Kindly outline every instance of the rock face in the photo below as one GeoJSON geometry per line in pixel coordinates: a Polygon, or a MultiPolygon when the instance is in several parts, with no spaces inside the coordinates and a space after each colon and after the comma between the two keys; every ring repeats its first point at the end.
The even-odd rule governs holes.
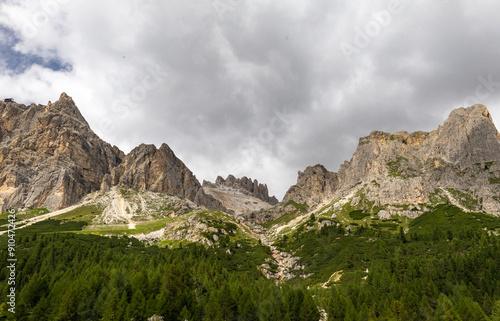
{"type": "Polygon", "coordinates": [[[90,128],[71,98],[63,92],[56,103],[27,106],[10,101],[0,101],[0,210],[45,207],[53,211],[75,204],[84,196],[95,191],[108,191],[114,186],[139,190],[165,193],[181,197],[210,209],[226,210],[222,203],[211,195],[220,195],[233,210],[247,213],[254,210],[253,221],[260,222],[274,218],[285,212],[307,211],[336,200],[354,207],[364,203],[380,209],[379,215],[386,217],[397,214],[415,217],[430,204],[449,202],[468,211],[480,211],[500,215],[500,136],[486,107],[479,105],[454,110],[444,124],[432,132],[400,132],[393,134],[377,131],[360,139],[358,147],[351,160],[342,164],[338,173],[330,172],[320,165],[309,167],[298,175],[297,184],[291,187],[280,205],[275,197],[269,197],[267,186],[245,177],[238,179],[231,175],[225,179],[218,177],[215,184],[204,182],[205,188],[211,191],[209,196],[194,175],[165,143],[157,149],[154,145],[142,144],[126,155],[116,147],[101,140],[90,128]]]}
{"type": "Polygon", "coordinates": [[[352,206],[365,199],[376,206],[391,207],[395,211],[398,207],[403,208],[407,205],[415,205],[416,213],[402,213],[414,217],[424,205],[446,200],[469,211],[482,211],[498,215],[500,212],[500,136],[486,107],[482,105],[475,105],[467,108],[460,108],[453,111],[443,125],[431,132],[400,132],[393,134],[377,131],[372,132],[369,136],[360,139],[358,147],[351,160],[342,164],[338,173],[330,173],[320,166],[310,167],[303,173],[299,172],[298,184],[289,189],[284,201],[293,200],[298,203],[316,204],[326,199],[352,198],[352,206]]]}
{"type": "Polygon", "coordinates": [[[166,144],[162,144],[159,149],[152,145],[141,144],[124,157],[123,162],[119,165],[111,170],[111,173],[104,178],[102,186],[103,191],[109,190],[109,186],[120,186],[127,188],[172,194],[176,196],[183,197],[207,208],[217,210],[225,210],[221,203],[209,195],[205,194],[199,182],[193,174],[182,161],[177,158],[173,152],[166,144]]]}
{"type": "Polygon", "coordinates": [[[0,209],[3,213],[8,207],[17,209],[45,207],[51,210],[63,208],[73,204],[88,193],[99,190],[103,176],[121,162],[122,152],[118,149],[101,140],[90,128],[71,98],[64,92],[56,103],[47,103],[47,106],[33,104],[28,106],[11,102],[0,102],[0,209]]]}
{"type": "Polygon", "coordinates": [[[115,185],[142,190],[166,193],[185,198],[210,209],[224,210],[219,201],[204,193],[200,183],[189,169],[177,158],[169,147],[164,143],[158,150],[154,145],[140,145],[125,156],[123,152],[100,139],[90,128],[71,98],[63,92],[56,103],[49,102],[46,106],[33,104],[29,106],[5,101],[0,102],[0,209],[2,213],[9,208],[19,209],[44,207],[54,211],[76,203],[87,194],[98,190],[107,191],[115,185]]]}
{"type": "Polygon", "coordinates": [[[285,195],[283,201],[285,203],[292,200],[297,203],[306,203],[310,205],[320,203],[321,201],[332,197],[339,186],[339,181],[337,173],[330,172],[322,165],[318,164],[318,165],[307,167],[304,172],[299,171],[298,174],[297,184],[291,187],[290,188],[285,195]]]}
{"type": "Polygon", "coordinates": [[[266,184],[260,184],[257,180],[253,180],[244,176],[245,177],[239,178],[235,178],[233,175],[229,175],[225,180],[221,176],[217,176],[215,184],[213,184],[207,181],[203,181],[203,186],[210,187],[221,187],[223,186],[249,193],[252,196],[272,205],[279,203],[275,196],[270,197],[268,192],[268,188],[266,184]]]}

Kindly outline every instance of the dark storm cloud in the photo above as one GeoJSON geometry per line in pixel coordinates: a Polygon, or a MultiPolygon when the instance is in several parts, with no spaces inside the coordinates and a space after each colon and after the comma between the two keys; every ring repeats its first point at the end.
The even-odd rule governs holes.
{"type": "Polygon", "coordinates": [[[3,88],[11,88],[35,101],[54,100],[62,90],[73,96],[94,130],[105,139],[127,151],[142,142],[159,144],[166,142],[200,179],[214,180],[217,175],[246,175],[268,184],[271,192],[281,197],[289,186],[295,183],[297,171],[321,162],[330,170],[337,170],[342,162],[351,158],[360,136],[366,136],[374,129],[392,132],[436,129],[453,108],[477,102],[486,103],[495,119],[500,119],[500,27],[496,12],[500,12],[500,4],[486,0],[472,3],[464,1],[365,1],[348,3],[327,1],[245,1],[235,0],[146,2],[124,1],[119,4],[72,1],[55,1],[61,4],[49,10],[35,0],[20,4],[3,4],[0,22],[20,38],[14,51],[13,43],[1,50],[2,61],[40,56],[45,64],[28,59],[19,75],[0,78],[3,88]],[[66,61],[74,68],[63,73],[54,73],[59,67],[50,65],[50,61],[66,61]],[[24,20],[35,26],[36,38],[23,34],[24,20]],[[48,25],[37,25],[33,17],[49,16],[48,25]]]}

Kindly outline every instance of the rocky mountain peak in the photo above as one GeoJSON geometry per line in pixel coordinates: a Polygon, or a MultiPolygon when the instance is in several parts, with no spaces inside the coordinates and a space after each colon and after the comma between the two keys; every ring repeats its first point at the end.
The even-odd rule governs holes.
{"type": "Polygon", "coordinates": [[[470,119],[474,119],[475,118],[480,119],[484,117],[492,123],[493,123],[493,121],[490,113],[486,106],[485,106],[481,104],[475,104],[475,105],[468,107],[463,107],[454,109],[450,114],[448,118],[449,119],[459,118],[470,119]]]}
{"type": "MultiPolygon", "coordinates": [[[[371,202],[377,206],[402,206],[426,204],[438,198],[447,199],[470,210],[482,210],[494,214],[500,214],[500,204],[497,196],[500,192],[500,147],[499,135],[488,109],[482,105],[476,105],[466,108],[455,109],[439,128],[431,132],[418,131],[413,133],[402,131],[394,134],[378,131],[371,132],[369,136],[360,138],[358,146],[351,160],[342,164],[338,173],[330,173],[321,165],[306,168],[305,172],[299,172],[297,184],[291,187],[285,196],[284,201],[292,200],[298,203],[317,205],[323,200],[339,199],[358,194],[356,204],[362,199],[371,202]]],[[[418,212],[408,212],[403,215],[416,216],[418,212]]]]}
{"type": "Polygon", "coordinates": [[[429,153],[433,152],[444,159],[446,161],[462,167],[466,167],[476,163],[494,161],[500,160],[500,136],[494,124],[491,116],[488,110],[484,105],[477,104],[467,108],[460,108],[453,110],[447,120],[432,135],[433,140],[429,147],[429,153]]]}
{"type": "Polygon", "coordinates": [[[78,108],[73,100],[70,96],[63,92],[57,101],[53,103],[49,101],[44,111],[62,115],[69,116],[82,123],[88,127],[89,126],[87,122],[80,112],[78,108]]]}
{"type": "Polygon", "coordinates": [[[59,100],[53,104],[49,103],[47,106],[33,104],[29,106],[13,103],[0,103],[0,169],[0,208],[12,207],[20,209],[26,207],[45,207],[51,210],[62,208],[73,204],[86,194],[99,189],[102,179],[111,169],[119,164],[123,153],[100,139],[90,128],[69,95],[62,94],[59,100]]]}
{"type": "Polygon", "coordinates": [[[416,146],[420,145],[428,136],[429,134],[428,132],[420,131],[409,133],[405,131],[401,131],[394,134],[389,133],[375,130],[371,132],[369,136],[359,138],[359,145],[365,145],[363,144],[373,143],[386,144],[392,141],[396,141],[401,143],[405,145],[416,146]]]}
{"type": "Polygon", "coordinates": [[[290,188],[285,195],[283,202],[293,201],[299,203],[316,204],[327,198],[332,196],[337,189],[339,184],[338,174],[336,173],[328,171],[323,165],[318,164],[316,165],[307,167],[303,172],[299,171],[298,174],[297,184],[291,187],[290,188]]]}
{"type": "Polygon", "coordinates": [[[225,208],[215,199],[211,196],[205,194],[199,182],[194,175],[181,160],[178,159],[167,144],[163,144],[157,149],[155,145],[149,144],[141,144],[135,148],[123,158],[123,162],[118,166],[112,169],[111,173],[104,178],[101,188],[102,191],[107,191],[112,186],[117,185],[126,188],[131,188],[139,190],[145,190],[170,194],[185,198],[210,209],[221,210],[225,208]]]}
{"type": "Polygon", "coordinates": [[[223,186],[228,187],[245,192],[263,201],[272,205],[279,203],[275,196],[269,196],[268,189],[267,185],[259,183],[256,179],[253,180],[244,176],[241,178],[237,178],[233,175],[229,174],[226,179],[220,176],[216,177],[215,185],[207,181],[203,181],[203,185],[209,187],[217,187],[223,186]]]}
{"type": "Polygon", "coordinates": [[[10,102],[0,102],[0,181],[0,211],[12,206],[16,209],[44,207],[54,210],[69,206],[77,202],[87,194],[99,190],[106,191],[117,185],[129,188],[172,194],[193,201],[210,209],[225,210],[221,203],[205,193],[194,175],[166,144],[162,144],[158,149],[153,145],[141,144],[126,155],[117,147],[102,141],[90,128],[71,97],[62,92],[58,101],[45,105],[34,105],[26,106],[10,102]]]}

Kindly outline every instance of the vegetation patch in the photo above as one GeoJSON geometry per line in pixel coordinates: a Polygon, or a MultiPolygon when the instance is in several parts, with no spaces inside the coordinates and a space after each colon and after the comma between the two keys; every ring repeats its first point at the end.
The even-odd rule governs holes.
{"type": "Polygon", "coordinates": [[[460,191],[455,189],[449,188],[447,190],[461,205],[470,210],[476,210],[478,207],[480,203],[479,201],[471,192],[467,191],[460,191]]]}
{"type": "Polygon", "coordinates": [[[439,189],[435,189],[429,196],[430,205],[437,206],[437,205],[449,202],[449,200],[443,196],[442,197],[441,192],[439,189]]]}
{"type": "MultiPolygon", "coordinates": [[[[15,214],[16,219],[15,220],[17,225],[21,221],[25,220],[38,216],[50,213],[49,209],[43,208],[37,208],[35,209],[31,209],[23,211],[17,212],[15,214]]],[[[0,231],[2,231],[7,230],[8,226],[8,216],[12,214],[7,212],[0,214],[0,231]]]]}
{"type": "Polygon", "coordinates": [[[265,228],[269,228],[275,225],[287,224],[295,218],[305,213],[307,213],[308,209],[308,208],[307,204],[299,204],[295,202],[292,200],[289,201],[283,205],[284,207],[288,206],[292,206],[296,209],[291,212],[289,212],[285,214],[274,220],[269,221],[262,224],[260,225],[265,228]]]}
{"type": "MultiPolygon", "coordinates": [[[[449,315],[458,316],[463,320],[495,320],[495,309],[500,308],[498,292],[500,285],[500,238],[495,234],[500,228],[500,217],[479,213],[465,213],[460,208],[449,205],[438,205],[430,212],[422,214],[405,228],[406,217],[394,217],[388,222],[371,219],[376,228],[353,219],[349,214],[361,210],[352,208],[345,214],[356,229],[333,225],[311,230],[321,219],[311,215],[292,236],[285,236],[274,245],[300,259],[296,262],[303,267],[293,271],[296,277],[277,286],[274,280],[265,278],[258,267],[267,263],[275,273],[279,267],[271,261],[270,248],[249,240],[232,240],[226,234],[216,246],[210,247],[168,240],[159,244],[173,249],[145,245],[135,239],[76,234],[87,222],[72,220],[47,220],[16,231],[18,267],[16,318],[30,320],[142,319],[157,314],[168,320],[238,320],[319,320],[318,307],[325,310],[330,320],[444,320],[449,315]]],[[[231,230],[239,226],[222,212],[204,211],[172,219],[179,220],[197,214],[213,227],[231,230]]],[[[0,293],[7,294],[8,269],[1,269],[0,274],[0,293]]],[[[4,302],[0,306],[0,320],[7,317],[6,306],[4,302]]],[[[0,260],[7,261],[7,251],[0,251],[0,260]]],[[[7,237],[2,235],[0,241],[6,243],[7,237]]]]}
{"type": "MultiPolygon", "coordinates": [[[[243,242],[231,243],[223,248],[207,248],[194,244],[187,244],[174,249],[159,248],[154,246],[146,247],[139,241],[127,238],[101,237],[90,235],[60,234],[43,235],[31,233],[19,233],[16,254],[19,270],[16,282],[16,320],[145,320],[154,315],[160,316],[166,320],[319,320],[319,314],[316,303],[309,292],[302,286],[276,286],[274,280],[266,279],[256,267],[264,263],[266,258],[270,258],[269,248],[243,242]]],[[[8,289],[6,268],[0,271],[0,292],[6,295],[8,289]]],[[[8,319],[7,306],[4,299],[0,305],[0,319],[8,319]]],[[[7,261],[7,251],[0,251],[0,260],[7,261]]],[[[7,237],[1,236],[0,241],[4,244],[7,237]]]]}
{"type": "Polygon", "coordinates": [[[500,229],[500,218],[480,213],[466,213],[451,205],[440,205],[431,212],[426,213],[411,221],[409,229],[400,228],[401,224],[390,222],[381,222],[395,229],[399,233],[360,226],[354,233],[347,233],[343,227],[331,226],[299,233],[278,245],[302,259],[298,262],[305,265],[304,270],[296,270],[297,275],[310,275],[305,279],[298,277],[291,280],[291,284],[309,286],[319,302],[324,302],[324,308],[331,320],[367,320],[371,318],[385,320],[415,320],[444,319],[442,307],[446,305],[449,313],[470,320],[487,320],[492,313],[495,302],[500,308],[500,301],[494,298],[500,282],[498,259],[500,254],[499,239],[488,231],[500,229]],[[330,286],[331,275],[340,270],[344,271],[342,278],[329,289],[323,289],[325,283],[330,286]]]}
{"type": "Polygon", "coordinates": [[[362,220],[363,218],[371,216],[371,214],[370,213],[363,210],[353,210],[355,211],[351,211],[349,214],[350,217],[355,220],[362,220]]]}
{"type": "Polygon", "coordinates": [[[390,222],[383,222],[381,223],[371,223],[370,226],[377,229],[381,229],[385,228],[392,231],[396,231],[399,226],[399,224],[390,222]]]}
{"type": "Polygon", "coordinates": [[[170,222],[174,221],[174,219],[170,218],[156,220],[143,222],[135,222],[135,229],[130,229],[128,224],[111,224],[89,225],[84,228],[80,233],[85,234],[108,235],[114,235],[118,236],[123,235],[147,234],[159,230],[164,227],[170,222]]]}
{"type": "Polygon", "coordinates": [[[489,183],[492,184],[500,184],[500,178],[496,177],[490,177],[489,179],[489,183]]]}
{"type": "Polygon", "coordinates": [[[452,205],[440,205],[432,211],[423,214],[410,223],[410,232],[426,232],[431,235],[436,230],[449,230],[453,232],[457,232],[464,229],[479,230],[485,228],[489,230],[495,230],[500,229],[500,217],[482,213],[466,213],[457,207],[452,205]]]}
{"type": "Polygon", "coordinates": [[[482,169],[483,171],[487,171],[496,163],[493,161],[489,161],[491,162],[485,162],[483,167],[483,163],[476,163],[473,165],[478,166],[482,166],[481,170],[482,169]]]}
{"type": "Polygon", "coordinates": [[[81,231],[89,223],[81,221],[76,222],[74,221],[65,221],[57,220],[49,218],[49,219],[41,221],[25,227],[16,231],[21,231],[24,233],[51,233],[64,232],[81,231]]]}
{"type": "Polygon", "coordinates": [[[409,162],[405,157],[400,156],[394,161],[389,162],[388,161],[387,166],[389,170],[389,176],[392,177],[404,179],[407,179],[411,177],[416,177],[418,173],[415,169],[411,168],[409,162]]]}
{"type": "Polygon", "coordinates": [[[101,215],[103,210],[101,206],[95,205],[86,205],[74,209],[65,213],[59,215],[54,218],[66,221],[82,221],[90,223],[94,220],[95,217],[101,215]]]}

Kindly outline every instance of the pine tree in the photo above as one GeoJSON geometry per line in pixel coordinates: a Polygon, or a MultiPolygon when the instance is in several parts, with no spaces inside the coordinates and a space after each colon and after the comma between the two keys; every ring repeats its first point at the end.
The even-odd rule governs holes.
{"type": "Polygon", "coordinates": [[[191,314],[186,306],[185,305],[182,309],[178,319],[180,321],[189,321],[193,320],[192,318],[192,314],[191,314]]]}
{"type": "Polygon", "coordinates": [[[459,315],[455,309],[453,304],[447,296],[443,294],[442,293],[439,297],[437,304],[437,313],[440,319],[440,320],[453,321],[462,321],[462,320],[459,315]]]}
{"type": "Polygon", "coordinates": [[[39,300],[38,304],[34,307],[30,316],[30,320],[37,321],[49,321],[50,309],[50,301],[45,297],[39,300]]]}
{"type": "Polygon", "coordinates": [[[130,319],[134,318],[134,321],[141,321],[146,320],[145,313],[146,304],[144,295],[143,294],[140,290],[136,290],[128,307],[127,312],[127,318],[130,319]]]}
{"type": "Polygon", "coordinates": [[[120,320],[117,312],[118,309],[119,297],[118,293],[114,288],[111,293],[108,295],[108,299],[106,303],[104,308],[102,320],[105,321],[118,321],[120,320]]]}
{"type": "Polygon", "coordinates": [[[493,313],[492,311],[491,321],[500,321],[500,300],[497,300],[494,305],[492,309],[493,313]]]}

